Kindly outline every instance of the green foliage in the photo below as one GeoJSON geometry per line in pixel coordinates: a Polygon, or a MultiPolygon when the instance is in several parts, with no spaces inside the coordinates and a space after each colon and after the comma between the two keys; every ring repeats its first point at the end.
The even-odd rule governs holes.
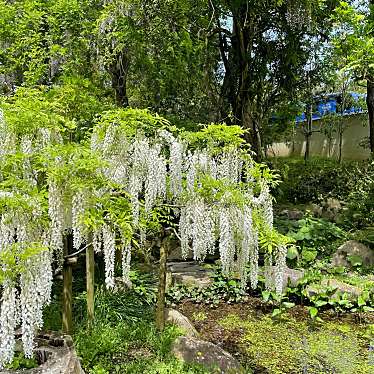
{"type": "Polygon", "coordinates": [[[87,78],[73,75],[62,76],[62,79],[49,90],[46,95],[50,106],[56,114],[63,116],[75,125],[76,131],[71,136],[76,140],[80,140],[82,137],[87,136],[87,132],[91,129],[96,118],[103,112],[110,109],[112,106],[111,100],[105,96],[105,91],[97,87],[92,81],[87,78]]]}
{"type": "Polygon", "coordinates": [[[342,218],[348,227],[361,227],[370,225],[374,216],[373,185],[374,187],[374,165],[372,161],[357,162],[353,161],[345,161],[340,164],[337,161],[329,159],[311,159],[306,165],[302,159],[297,158],[293,159],[272,159],[271,163],[275,169],[279,171],[282,182],[275,191],[275,197],[280,201],[286,201],[294,203],[306,203],[326,201],[330,197],[335,198],[342,202],[347,209],[345,209],[342,218]]]}
{"type": "Polygon", "coordinates": [[[6,369],[21,371],[21,370],[32,369],[38,367],[39,365],[36,359],[34,358],[25,358],[24,354],[20,352],[16,352],[16,353],[11,364],[6,366],[6,369]]]}
{"type": "Polygon", "coordinates": [[[282,182],[276,191],[276,198],[281,201],[286,201],[294,203],[302,203],[317,202],[321,199],[327,199],[327,197],[333,197],[339,200],[345,201],[350,192],[354,190],[357,184],[366,174],[370,169],[370,162],[364,162],[345,161],[340,164],[336,160],[329,159],[311,158],[306,165],[302,158],[278,158],[271,160],[272,167],[279,172],[282,182]]]}
{"type": "Polygon", "coordinates": [[[0,49],[1,67],[1,72],[5,73],[7,77],[12,77],[6,90],[12,90],[12,84],[17,86],[24,85],[32,86],[38,84],[46,84],[51,82],[63,72],[72,72],[86,74],[91,70],[90,63],[90,45],[89,41],[93,31],[99,3],[95,0],[71,1],[60,0],[51,2],[30,0],[22,0],[14,2],[0,1],[0,39],[4,41],[0,49]]]}
{"type": "Polygon", "coordinates": [[[3,111],[6,124],[16,136],[25,135],[29,135],[34,136],[38,129],[45,128],[64,133],[75,129],[75,123],[64,116],[64,114],[56,110],[59,103],[48,98],[46,86],[33,89],[20,87],[13,96],[0,96],[0,107],[3,111]]]}
{"type": "Polygon", "coordinates": [[[214,306],[218,305],[220,301],[224,300],[229,303],[234,303],[242,301],[245,299],[245,291],[242,286],[240,280],[226,277],[217,269],[213,274],[213,279],[212,284],[206,287],[202,288],[195,286],[176,285],[170,288],[167,293],[167,303],[171,304],[180,302],[184,300],[190,300],[197,303],[202,303],[214,306]]]}
{"type": "Polygon", "coordinates": [[[288,316],[280,321],[273,319],[266,315],[256,319],[250,316],[245,318],[232,314],[219,321],[219,325],[224,329],[226,334],[236,334],[240,330],[239,349],[251,364],[254,370],[261,368],[275,374],[292,373],[299,373],[303,368],[314,373],[338,372],[346,374],[354,373],[367,374],[371,373],[370,357],[368,351],[369,340],[362,337],[364,330],[358,326],[335,322],[328,322],[310,327],[305,321],[288,316]]]}
{"type": "Polygon", "coordinates": [[[42,171],[45,172],[50,180],[59,185],[63,185],[67,189],[78,190],[84,188],[88,189],[94,187],[98,188],[104,185],[104,178],[99,171],[105,164],[88,146],[75,143],[67,143],[69,144],[56,145],[47,148],[40,156],[40,164],[43,165],[42,171]]]}
{"type": "Polygon", "coordinates": [[[26,273],[28,268],[28,260],[43,251],[47,251],[49,249],[40,243],[34,242],[36,243],[16,243],[0,252],[0,262],[2,265],[0,269],[0,285],[7,281],[13,281],[17,280],[20,275],[26,273]]]}
{"type": "MultiPolygon", "coordinates": [[[[95,325],[88,331],[86,325],[86,297],[85,292],[76,294],[73,305],[73,312],[75,329],[74,340],[78,354],[82,361],[82,365],[87,373],[97,374],[102,373],[108,374],[117,373],[153,373],[202,374],[207,373],[201,367],[185,365],[174,358],[170,352],[171,344],[182,333],[175,326],[168,326],[160,335],[153,322],[154,285],[148,275],[132,271],[130,275],[134,286],[131,290],[112,292],[105,291],[102,287],[97,289],[95,296],[95,325]]],[[[45,313],[47,317],[44,328],[48,329],[55,326],[55,322],[60,320],[60,307],[55,307],[59,300],[54,300],[52,304],[46,308],[45,313]]]]}
{"type": "Polygon", "coordinates": [[[374,221],[374,162],[371,162],[366,169],[364,173],[361,174],[354,187],[349,193],[347,199],[347,211],[345,215],[345,224],[357,227],[370,226],[374,221]]]}
{"type": "Polygon", "coordinates": [[[134,138],[138,133],[150,137],[155,136],[156,131],[170,126],[170,123],[165,119],[157,114],[153,114],[149,110],[133,109],[127,109],[117,109],[104,112],[99,118],[96,123],[95,132],[99,140],[103,140],[104,139],[107,128],[112,125],[116,125],[116,133],[126,134],[129,139],[134,138]]]}
{"type": "Polygon", "coordinates": [[[116,326],[110,326],[103,324],[96,324],[94,328],[88,332],[84,329],[77,332],[75,336],[76,348],[78,353],[82,359],[82,365],[86,372],[94,374],[125,373],[144,373],[161,374],[173,373],[180,374],[184,373],[193,374],[193,373],[200,374],[207,373],[201,368],[188,366],[183,364],[176,359],[169,353],[172,342],[180,335],[180,331],[173,326],[169,326],[160,334],[152,323],[143,321],[135,324],[125,324],[121,322],[117,322],[116,326]]]}
{"type": "Polygon", "coordinates": [[[317,257],[321,258],[329,255],[334,248],[336,242],[347,238],[347,235],[344,230],[340,228],[335,224],[320,218],[314,218],[308,214],[302,219],[295,221],[276,219],[275,222],[276,227],[282,232],[288,236],[294,239],[296,247],[294,246],[289,249],[287,258],[290,260],[299,260],[298,264],[307,264],[314,261],[317,257]]]}
{"type": "Polygon", "coordinates": [[[339,5],[335,10],[333,18],[337,25],[337,32],[334,39],[334,44],[336,52],[338,56],[347,58],[347,64],[342,69],[353,72],[357,80],[367,79],[371,79],[374,73],[374,44],[372,36],[372,22],[365,12],[359,10],[347,2],[341,1],[339,5]]]}
{"type": "Polygon", "coordinates": [[[278,295],[274,292],[270,291],[262,291],[262,298],[264,302],[269,303],[274,306],[272,313],[272,318],[281,318],[287,311],[295,306],[295,303],[291,302],[289,302],[287,296],[283,295],[278,295]]]}
{"type": "Polygon", "coordinates": [[[210,124],[195,132],[192,131],[182,134],[190,145],[192,149],[197,148],[197,149],[208,148],[212,153],[219,152],[219,153],[226,149],[228,150],[240,148],[245,142],[243,137],[246,132],[239,126],[228,126],[224,124],[220,125],[214,124],[210,124]]]}

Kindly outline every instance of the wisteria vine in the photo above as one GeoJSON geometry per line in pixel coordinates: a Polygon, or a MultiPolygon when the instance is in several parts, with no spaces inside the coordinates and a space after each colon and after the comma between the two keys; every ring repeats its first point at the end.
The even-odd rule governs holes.
{"type": "MultiPolygon", "coordinates": [[[[140,245],[146,242],[147,227],[144,223],[151,219],[153,210],[164,205],[174,206],[174,218],[179,225],[176,235],[180,238],[182,255],[186,258],[191,252],[195,261],[203,261],[208,254],[219,252],[224,274],[238,272],[244,287],[249,279],[252,288],[256,288],[258,281],[260,241],[273,229],[272,199],[268,181],[260,172],[258,166],[239,145],[212,143],[204,132],[189,134],[168,129],[163,120],[143,113],[142,121],[137,119],[129,124],[127,120],[117,122],[113,120],[99,122],[92,133],[90,150],[80,146],[68,148],[67,155],[63,154],[62,136],[56,128],[37,128],[33,133],[19,134],[7,125],[0,110],[0,162],[5,162],[17,152],[22,154],[23,164],[15,171],[18,179],[27,182],[29,191],[0,191],[0,206],[6,207],[0,211],[0,257],[10,251],[15,257],[19,272],[16,276],[8,277],[1,285],[0,328],[0,368],[12,361],[15,347],[15,330],[21,327],[23,348],[27,358],[33,355],[35,332],[43,326],[42,308],[50,302],[52,279],[52,264],[55,259],[61,266],[66,235],[71,232],[74,249],[78,250],[88,244],[93,246],[95,253],[103,253],[105,265],[105,284],[108,289],[115,287],[114,270],[116,249],[122,249],[123,283],[130,284],[131,238],[133,230],[137,232],[140,245]],[[36,153],[41,154],[52,146],[54,150],[43,162],[46,175],[43,187],[49,194],[39,193],[38,186],[40,179],[32,164],[36,153]],[[112,205],[112,193],[129,202],[130,221],[120,212],[127,207],[112,205]],[[96,165],[92,160],[94,156],[105,162],[96,165]],[[89,160],[87,168],[82,168],[82,160],[89,160]],[[93,212],[94,218],[84,220],[93,212]],[[201,142],[201,135],[207,137],[201,142]],[[19,256],[25,252],[28,256],[19,256]]],[[[274,285],[267,283],[267,287],[274,287],[278,293],[282,292],[282,284],[286,258],[286,242],[281,240],[265,256],[265,272],[270,273],[275,266],[274,285]]],[[[7,274],[7,263],[0,263],[2,273],[7,274]]],[[[0,182],[7,178],[0,167],[0,182]]]]}

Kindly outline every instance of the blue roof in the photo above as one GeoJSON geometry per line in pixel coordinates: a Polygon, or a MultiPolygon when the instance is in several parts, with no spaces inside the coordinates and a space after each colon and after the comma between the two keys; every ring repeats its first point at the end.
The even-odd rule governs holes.
{"type": "MultiPolygon", "coordinates": [[[[316,111],[312,115],[312,120],[318,120],[325,116],[329,114],[341,114],[337,112],[337,106],[338,102],[337,98],[342,95],[339,93],[332,93],[321,96],[315,98],[317,105],[316,111]]],[[[349,115],[356,114],[365,112],[359,105],[353,107],[345,109],[343,115],[349,115]]],[[[361,98],[365,98],[366,95],[354,92],[348,93],[352,96],[355,101],[357,101],[361,98]]],[[[296,122],[302,122],[308,120],[305,112],[302,113],[302,114],[296,117],[296,122]]]]}

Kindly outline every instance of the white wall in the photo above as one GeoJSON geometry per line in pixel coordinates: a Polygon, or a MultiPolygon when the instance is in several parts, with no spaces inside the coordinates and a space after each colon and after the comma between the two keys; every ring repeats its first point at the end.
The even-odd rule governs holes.
{"type": "MultiPolygon", "coordinates": [[[[344,118],[344,125],[345,129],[343,136],[342,157],[346,159],[360,160],[369,158],[370,154],[369,149],[365,149],[359,145],[360,141],[369,136],[369,129],[367,121],[367,114],[361,114],[348,116],[344,118]]],[[[301,129],[296,127],[294,135],[290,141],[278,143],[274,143],[268,150],[268,155],[280,157],[295,156],[303,156],[305,151],[306,141],[301,129]]],[[[313,132],[310,143],[310,155],[317,156],[338,158],[339,152],[339,139],[338,134],[335,134],[330,144],[326,136],[319,132],[313,132]]],[[[313,121],[313,130],[319,130],[321,125],[321,120],[313,121]]]]}

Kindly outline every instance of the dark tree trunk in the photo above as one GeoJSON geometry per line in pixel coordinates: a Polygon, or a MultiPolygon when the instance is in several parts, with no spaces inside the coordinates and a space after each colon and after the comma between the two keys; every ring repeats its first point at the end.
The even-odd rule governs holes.
{"type": "Polygon", "coordinates": [[[254,151],[256,160],[262,160],[263,154],[261,136],[261,130],[259,122],[254,118],[253,111],[255,107],[255,99],[250,88],[251,84],[251,77],[249,68],[252,48],[254,28],[254,24],[249,19],[247,6],[239,7],[233,6],[232,10],[233,18],[233,25],[230,46],[226,42],[226,36],[220,35],[220,46],[221,56],[225,66],[225,74],[221,90],[220,107],[220,113],[221,119],[229,118],[230,108],[233,115],[229,120],[229,123],[239,125],[248,131],[246,139],[254,151]]]}
{"type": "Polygon", "coordinates": [[[127,78],[129,67],[129,61],[125,53],[120,53],[110,67],[110,71],[112,79],[112,88],[114,88],[116,101],[118,106],[123,107],[128,107],[129,105],[127,93],[127,78]]]}
{"type": "Polygon", "coordinates": [[[374,157],[374,81],[368,80],[367,83],[367,103],[369,122],[369,140],[371,156],[374,157]]]}
{"type": "Polygon", "coordinates": [[[245,97],[239,101],[237,109],[237,115],[240,120],[240,125],[248,131],[246,138],[247,142],[250,144],[253,151],[255,153],[254,158],[257,161],[261,161],[263,158],[263,153],[261,135],[259,126],[256,122],[252,115],[251,110],[251,106],[249,98],[245,97]]]}

